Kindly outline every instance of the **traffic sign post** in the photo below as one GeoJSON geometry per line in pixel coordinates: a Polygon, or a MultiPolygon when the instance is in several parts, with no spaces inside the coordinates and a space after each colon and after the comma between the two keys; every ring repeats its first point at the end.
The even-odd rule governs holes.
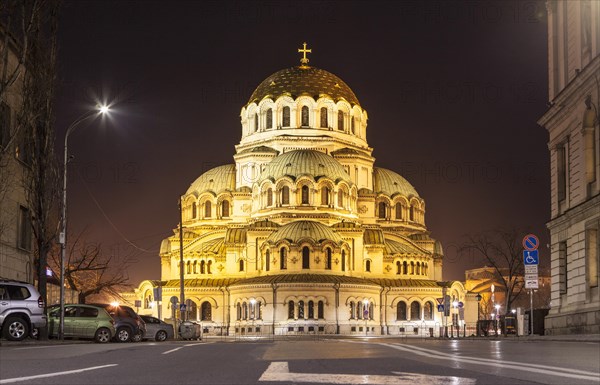
{"type": "Polygon", "coordinates": [[[539,238],[533,234],[528,234],[523,239],[522,244],[524,249],[523,254],[525,288],[529,289],[530,299],[530,329],[529,334],[533,334],[533,289],[538,289],[539,285],[538,273],[539,257],[538,251],[539,243],[539,238]]]}

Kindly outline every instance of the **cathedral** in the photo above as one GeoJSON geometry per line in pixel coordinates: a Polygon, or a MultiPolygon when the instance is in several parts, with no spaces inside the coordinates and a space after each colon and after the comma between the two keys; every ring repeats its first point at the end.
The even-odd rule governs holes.
{"type": "Polygon", "coordinates": [[[312,51],[303,44],[300,65],[275,72],[260,83],[241,109],[241,140],[235,147],[232,163],[213,168],[199,176],[181,197],[181,223],[160,246],[161,281],[144,280],[134,292],[125,294],[127,301],[138,304],[138,312],[166,318],[179,317],[180,274],[183,278],[186,319],[202,322],[204,332],[215,335],[313,333],[338,334],[406,334],[438,336],[444,324],[458,326],[476,319],[477,303],[460,282],[442,281],[443,251],[440,242],[432,238],[425,224],[426,203],[411,184],[396,172],[376,166],[367,139],[368,114],[350,87],[336,75],[310,65],[307,55],[312,51]],[[441,312],[445,297],[448,310],[441,312]]]}

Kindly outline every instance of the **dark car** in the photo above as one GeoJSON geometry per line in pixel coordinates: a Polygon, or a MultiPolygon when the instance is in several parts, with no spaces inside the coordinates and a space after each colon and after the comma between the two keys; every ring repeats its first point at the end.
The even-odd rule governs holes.
{"type": "Polygon", "coordinates": [[[174,338],[174,329],[172,325],[161,320],[155,317],[147,315],[141,315],[140,317],[143,319],[146,325],[146,333],[142,339],[152,339],[161,342],[170,339],[174,338]]]}
{"type": "Polygon", "coordinates": [[[146,327],[144,322],[136,312],[130,306],[107,304],[91,304],[93,305],[103,307],[111,315],[115,322],[115,327],[116,331],[115,338],[118,342],[126,342],[139,340],[146,334],[146,327]]]}

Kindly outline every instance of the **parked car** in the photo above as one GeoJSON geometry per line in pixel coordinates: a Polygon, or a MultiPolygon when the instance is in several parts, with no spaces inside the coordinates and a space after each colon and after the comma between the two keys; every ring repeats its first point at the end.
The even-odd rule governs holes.
{"type": "MultiPolygon", "coordinates": [[[[115,322],[105,309],[97,306],[81,304],[66,304],[64,314],[64,337],[69,338],[93,338],[96,342],[103,343],[109,342],[116,335],[115,322]]],[[[56,305],[48,308],[48,330],[49,336],[54,336],[58,337],[60,324],[60,306],[56,305]]]]}
{"type": "Polygon", "coordinates": [[[174,327],[170,324],[163,321],[155,317],[146,315],[139,316],[143,319],[146,325],[146,333],[142,339],[152,339],[161,342],[170,339],[174,339],[174,327]]]}
{"type": "Polygon", "coordinates": [[[14,341],[20,341],[29,336],[32,330],[46,326],[47,318],[44,312],[44,303],[43,299],[35,287],[30,283],[11,280],[0,279],[0,329],[2,334],[6,339],[14,341]]]}
{"type": "Polygon", "coordinates": [[[93,305],[103,307],[111,316],[115,322],[116,334],[114,338],[119,342],[125,342],[141,340],[145,334],[146,330],[146,326],[144,322],[136,312],[131,307],[123,305],[103,304],[91,304],[93,305]]]}

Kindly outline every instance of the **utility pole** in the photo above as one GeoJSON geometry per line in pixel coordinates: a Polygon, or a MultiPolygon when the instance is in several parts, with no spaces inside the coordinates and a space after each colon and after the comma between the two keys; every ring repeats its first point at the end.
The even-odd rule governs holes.
{"type": "Polygon", "coordinates": [[[184,284],[184,262],[183,255],[184,257],[183,248],[183,220],[182,207],[183,203],[182,201],[182,197],[180,197],[179,202],[179,207],[180,221],[179,225],[180,251],[180,318],[181,322],[185,321],[186,317],[185,301],[184,284]]]}

